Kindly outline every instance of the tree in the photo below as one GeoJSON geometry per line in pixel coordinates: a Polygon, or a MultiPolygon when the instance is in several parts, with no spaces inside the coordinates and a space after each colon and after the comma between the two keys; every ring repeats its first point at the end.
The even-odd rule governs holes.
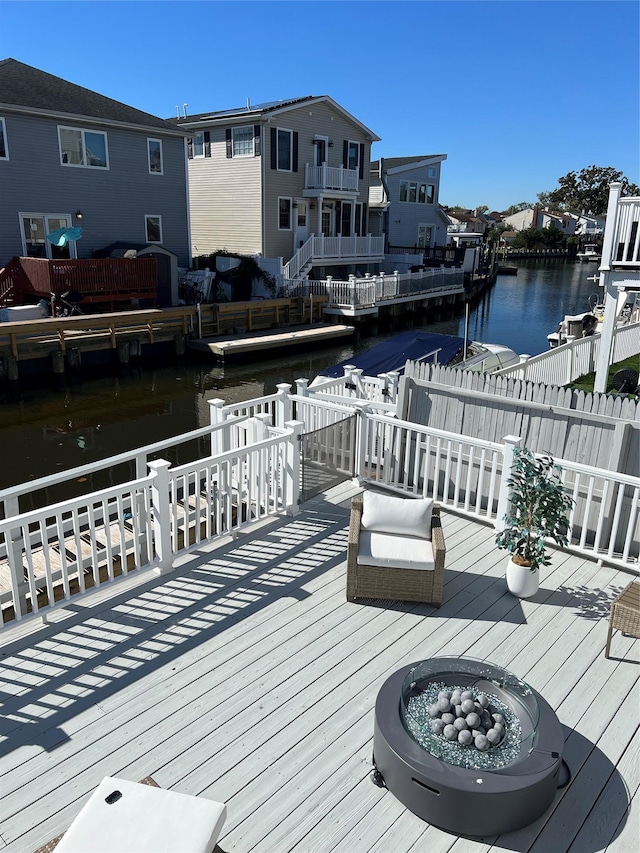
{"type": "Polygon", "coordinates": [[[522,211],[535,206],[529,202],[524,201],[519,203],[512,205],[505,211],[503,215],[508,216],[522,211]]]}
{"type": "Polygon", "coordinates": [[[640,195],[640,188],[631,182],[619,171],[611,167],[601,167],[593,165],[582,169],[580,172],[573,171],[558,179],[558,187],[551,192],[538,194],[539,200],[549,206],[561,210],[568,210],[601,216],[606,214],[609,194],[609,184],[618,181],[622,183],[622,195],[640,195]]]}

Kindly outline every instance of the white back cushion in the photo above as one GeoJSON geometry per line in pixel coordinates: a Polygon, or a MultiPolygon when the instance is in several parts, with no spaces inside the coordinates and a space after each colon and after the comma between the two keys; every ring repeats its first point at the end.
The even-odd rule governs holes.
{"type": "Polygon", "coordinates": [[[432,499],[407,499],[365,491],[363,495],[363,510],[361,525],[363,529],[373,532],[396,534],[425,539],[431,539],[431,520],[433,504],[432,499]]]}

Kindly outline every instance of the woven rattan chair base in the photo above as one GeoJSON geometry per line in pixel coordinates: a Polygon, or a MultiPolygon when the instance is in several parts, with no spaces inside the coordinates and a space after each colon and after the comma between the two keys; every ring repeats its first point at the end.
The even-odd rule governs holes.
{"type": "Polygon", "coordinates": [[[631,637],[640,638],[640,583],[632,580],[623,591],[612,601],[609,622],[609,626],[605,654],[606,659],[610,657],[610,646],[613,633],[616,629],[631,637]]]}

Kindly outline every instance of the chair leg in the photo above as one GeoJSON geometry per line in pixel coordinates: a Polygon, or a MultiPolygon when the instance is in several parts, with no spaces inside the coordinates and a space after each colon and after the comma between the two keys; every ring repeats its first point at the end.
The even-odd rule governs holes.
{"type": "Polygon", "coordinates": [[[605,658],[610,659],[610,647],[613,631],[613,627],[611,623],[609,624],[607,640],[605,651],[605,658]]]}

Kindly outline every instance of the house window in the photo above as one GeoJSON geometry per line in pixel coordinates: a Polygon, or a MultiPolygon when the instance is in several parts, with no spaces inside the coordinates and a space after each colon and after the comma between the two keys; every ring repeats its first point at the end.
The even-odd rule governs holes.
{"type": "Polygon", "coordinates": [[[27,257],[45,258],[54,260],[76,258],[76,241],[67,241],[63,246],[59,246],[46,239],[46,236],[59,229],[71,227],[71,215],[63,214],[20,213],[19,216],[21,225],[23,248],[23,255],[27,257]]]}
{"type": "Polygon", "coordinates": [[[279,212],[278,227],[279,230],[291,230],[291,218],[292,202],[291,198],[281,198],[278,199],[278,208],[279,212]]]}
{"type": "Polygon", "coordinates": [[[149,172],[152,174],[163,174],[162,141],[157,139],[147,139],[148,151],[148,158],[149,172]]]}
{"type": "Polygon", "coordinates": [[[359,155],[360,151],[359,143],[351,141],[348,142],[347,157],[347,168],[351,170],[358,170],[360,161],[359,155]]]}
{"type": "Polygon", "coordinates": [[[145,221],[146,239],[148,243],[162,243],[162,217],[158,215],[145,215],[145,221]]]}
{"type": "Polygon", "coordinates": [[[254,157],[254,130],[253,126],[232,128],[233,153],[233,157],[254,157]]]}
{"type": "Polygon", "coordinates": [[[292,141],[293,133],[289,130],[277,129],[277,169],[281,171],[292,171],[292,156],[293,146],[292,141]]]}
{"type": "Polygon", "coordinates": [[[404,202],[430,204],[434,203],[435,191],[435,187],[429,184],[405,181],[400,181],[399,201],[404,202]]]}
{"type": "Polygon", "coordinates": [[[7,142],[5,121],[4,118],[0,118],[0,159],[9,159],[7,142]]]}
{"type": "Polygon", "coordinates": [[[430,178],[435,178],[437,173],[435,167],[428,167],[427,176],[430,178]]]}
{"type": "Polygon", "coordinates": [[[105,133],[97,131],[87,131],[80,129],[58,126],[61,161],[63,165],[91,168],[108,168],[107,137],[105,133]]]}
{"type": "Polygon", "coordinates": [[[193,141],[193,158],[204,157],[204,131],[199,131],[194,134],[193,141]]]}

